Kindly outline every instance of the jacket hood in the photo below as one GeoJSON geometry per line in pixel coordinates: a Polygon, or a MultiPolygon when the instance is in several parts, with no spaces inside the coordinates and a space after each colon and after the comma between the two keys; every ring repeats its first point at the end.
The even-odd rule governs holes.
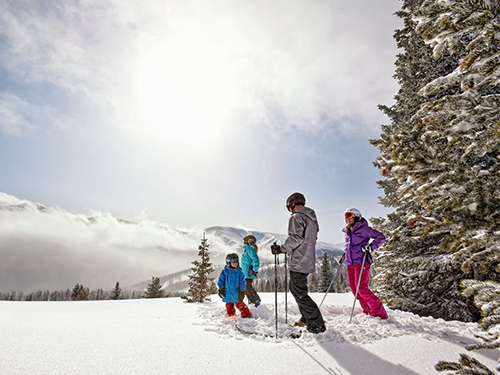
{"type": "MultiPolygon", "coordinates": [[[[363,217],[361,217],[361,219],[353,225],[353,230],[354,230],[362,226],[368,226],[368,221],[363,217]]],[[[342,232],[346,233],[346,231],[345,226],[342,230],[342,232]]]]}
{"type": "Polygon", "coordinates": [[[314,210],[308,207],[304,206],[304,207],[294,213],[294,215],[297,214],[301,214],[306,216],[311,220],[315,222],[317,222],[317,218],[314,210]]]}

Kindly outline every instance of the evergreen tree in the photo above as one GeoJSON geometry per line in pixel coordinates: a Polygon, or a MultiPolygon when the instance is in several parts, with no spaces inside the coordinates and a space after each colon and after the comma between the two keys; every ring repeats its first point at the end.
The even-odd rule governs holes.
{"type": "MultiPolygon", "coordinates": [[[[333,268],[335,268],[334,275],[335,281],[331,288],[331,292],[342,293],[351,291],[348,280],[347,272],[347,268],[344,255],[340,255],[332,258],[333,268]]],[[[370,282],[370,286],[372,289],[371,281],[375,275],[375,268],[371,266],[370,275],[371,273],[370,282]]]]}
{"type": "Polygon", "coordinates": [[[76,301],[80,301],[89,300],[89,289],[80,284],[76,284],[73,289],[71,293],[71,300],[76,301]]]}
{"type": "Polygon", "coordinates": [[[331,264],[327,253],[325,252],[322,257],[320,268],[318,287],[318,292],[325,293],[328,289],[330,285],[333,278],[333,273],[331,268],[331,264]]]}
{"type": "Polygon", "coordinates": [[[208,277],[214,270],[211,261],[210,263],[209,245],[204,232],[199,249],[198,256],[200,257],[201,261],[196,260],[191,263],[195,266],[191,268],[193,274],[189,275],[189,288],[188,295],[183,298],[188,302],[197,302],[212,301],[208,296],[214,292],[213,287],[213,278],[208,277]]]}
{"type": "MultiPolygon", "coordinates": [[[[474,296],[474,302],[481,311],[483,317],[479,323],[487,336],[482,338],[483,342],[479,344],[473,344],[466,346],[466,350],[489,349],[496,349],[500,348],[500,315],[500,284],[493,281],[487,281],[485,282],[473,280],[464,280],[461,284],[464,289],[462,293],[468,297],[474,296]]],[[[494,374],[494,372],[488,369],[485,365],[465,354],[461,354],[459,363],[451,362],[441,361],[434,367],[439,371],[457,370],[456,374],[494,374]]]]}
{"type": "Polygon", "coordinates": [[[494,10],[480,7],[477,1],[442,1],[405,0],[401,11],[396,14],[404,20],[405,29],[396,31],[395,38],[404,53],[397,56],[396,73],[400,86],[394,107],[380,107],[391,120],[391,125],[382,126],[382,136],[370,142],[381,150],[381,155],[374,163],[386,179],[378,183],[385,193],[380,202],[397,210],[386,218],[373,220],[375,227],[386,234],[388,241],[378,253],[376,262],[379,273],[375,278],[381,298],[391,307],[443,318],[469,321],[478,319],[478,311],[471,301],[460,295],[460,281],[467,278],[482,279],[499,277],[493,266],[499,262],[498,256],[500,208],[498,189],[500,120],[498,89],[495,85],[498,73],[498,41],[491,31],[497,27],[494,10]]]}
{"type": "Polygon", "coordinates": [[[265,283],[264,291],[269,292],[273,291],[272,290],[272,286],[271,286],[272,284],[270,280],[266,280],[265,283]]]}
{"type": "Polygon", "coordinates": [[[147,289],[144,296],[146,298],[163,298],[164,296],[164,291],[162,290],[162,286],[160,282],[160,278],[158,277],[154,277],[153,275],[151,283],[148,283],[147,289]]]}
{"type": "Polygon", "coordinates": [[[119,282],[116,282],[116,284],[114,288],[113,288],[111,292],[110,299],[114,300],[118,300],[123,298],[122,291],[119,282]]]}
{"type": "Polygon", "coordinates": [[[317,276],[316,273],[310,273],[308,277],[308,288],[309,292],[317,292],[318,290],[318,283],[319,281],[317,276]]]}
{"type": "MultiPolygon", "coordinates": [[[[488,337],[483,337],[483,343],[470,345],[466,347],[468,350],[485,349],[500,349],[500,283],[493,281],[489,281],[463,280],[461,284],[464,289],[462,293],[466,296],[473,296],[475,305],[481,310],[482,318],[479,322],[482,329],[488,333],[488,337]]],[[[497,266],[497,269],[500,273],[500,266],[497,266]]]]}

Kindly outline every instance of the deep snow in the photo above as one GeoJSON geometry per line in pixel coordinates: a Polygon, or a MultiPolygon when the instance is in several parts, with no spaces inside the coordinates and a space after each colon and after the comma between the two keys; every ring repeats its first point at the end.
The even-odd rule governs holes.
{"type": "MultiPolygon", "coordinates": [[[[388,310],[390,321],[385,321],[360,314],[361,310],[357,307],[351,325],[349,319],[353,298],[351,294],[329,294],[321,308],[327,324],[327,331],[319,335],[305,333],[296,341],[285,337],[293,330],[285,323],[284,294],[279,293],[279,338],[242,334],[234,328],[236,323],[248,330],[253,329],[260,333],[275,334],[274,293],[261,293],[264,303],[259,308],[251,307],[255,319],[226,320],[224,305],[216,295],[212,296],[212,302],[200,304],[186,304],[180,298],[140,300],[66,302],[0,302],[0,374],[197,374],[314,374],[387,374],[408,375],[437,373],[433,366],[440,360],[457,361],[461,352],[472,355],[493,370],[499,351],[487,350],[469,352],[464,349],[465,344],[475,341],[474,334],[480,332],[477,324],[443,321],[394,310],[388,310]]],[[[299,317],[294,298],[288,294],[288,322],[292,323],[299,317]]],[[[320,302],[323,294],[312,294],[316,301],[320,302]]]]}

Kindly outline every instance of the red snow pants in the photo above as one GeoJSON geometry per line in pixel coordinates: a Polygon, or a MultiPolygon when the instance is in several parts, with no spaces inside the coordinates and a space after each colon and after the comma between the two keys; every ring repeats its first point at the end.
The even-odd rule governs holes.
{"type": "Polygon", "coordinates": [[[236,315],[235,306],[236,304],[236,308],[240,311],[241,318],[247,318],[252,316],[250,311],[246,304],[242,302],[237,302],[239,303],[226,303],[226,309],[229,317],[230,316],[234,316],[236,315]]]}
{"type": "MultiPolygon", "coordinates": [[[[378,297],[370,290],[368,286],[370,274],[370,264],[364,264],[363,270],[359,287],[357,298],[365,314],[386,319],[388,318],[387,312],[384,308],[382,303],[378,297]]],[[[347,266],[349,285],[354,295],[355,295],[361,269],[361,264],[347,266]]]]}

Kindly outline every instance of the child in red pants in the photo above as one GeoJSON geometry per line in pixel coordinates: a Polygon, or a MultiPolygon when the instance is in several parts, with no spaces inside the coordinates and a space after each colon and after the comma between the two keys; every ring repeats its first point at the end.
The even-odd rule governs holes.
{"type": "Polygon", "coordinates": [[[243,301],[246,294],[246,283],[244,274],[239,265],[239,259],[237,254],[233,253],[227,255],[226,260],[226,265],[219,276],[218,283],[218,294],[226,304],[226,308],[228,316],[236,316],[235,306],[240,312],[241,318],[247,318],[252,316],[250,311],[247,306],[243,301]]]}

